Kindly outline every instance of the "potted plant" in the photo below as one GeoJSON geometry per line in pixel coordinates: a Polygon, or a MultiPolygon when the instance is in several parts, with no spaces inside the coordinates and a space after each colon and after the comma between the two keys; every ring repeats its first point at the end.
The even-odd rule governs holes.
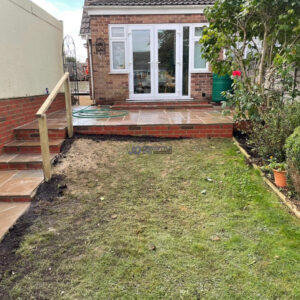
{"type": "Polygon", "coordinates": [[[287,164],[283,162],[281,163],[279,163],[271,156],[269,160],[269,168],[273,170],[273,172],[275,180],[275,184],[279,187],[283,188],[287,186],[287,175],[286,177],[287,171],[287,164]]]}

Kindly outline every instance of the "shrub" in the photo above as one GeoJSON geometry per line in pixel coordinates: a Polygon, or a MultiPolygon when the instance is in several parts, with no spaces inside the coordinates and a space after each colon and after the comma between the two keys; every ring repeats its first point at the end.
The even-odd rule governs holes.
{"type": "Polygon", "coordinates": [[[286,158],[285,144],[287,139],[293,132],[296,127],[300,125],[300,103],[295,103],[293,104],[287,104],[281,108],[274,108],[264,112],[261,116],[263,120],[259,121],[253,122],[252,133],[251,131],[250,138],[251,142],[253,143],[259,155],[263,157],[264,159],[268,159],[270,156],[274,156],[278,162],[283,162],[286,158]]]}
{"type": "Polygon", "coordinates": [[[295,129],[293,134],[287,139],[285,147],[286,151],[286,154],[288,161],[292,162],[296,169],[300,172],[300,126],[295,129]]]}
{"type": "Polygon", "coordinates": [[[293,134],[287,139],[285,147],[286,151],[286,155],[289,166],[289,174],[292,181],[295,189],[300,196],[300,126],[295,129],[295,130],[293,134]]]}

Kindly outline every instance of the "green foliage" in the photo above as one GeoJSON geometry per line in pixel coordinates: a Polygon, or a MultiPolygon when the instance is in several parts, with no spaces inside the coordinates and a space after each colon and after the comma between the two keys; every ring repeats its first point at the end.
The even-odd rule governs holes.
{"type": "Polygon", "coordinates": [[[288,104],[282,107],[274,108],[268,110],[262,115],[263,119],[259,121],[253,122],[252,131],[250,135],[251,142],[255,145],[257,151],[263,158],[267,159],[271,156],[275,157],[277,161],[282,162],[286,160],[286,154],[284,146],[288,137],[290,136],[295,128],[300,125],[300,103],[295,103],[291,104],[288,104]]]}
{"type": "Polygon", "coordinates": [[[238,120],[245,119],[250,119],[255,122],[261,120],[260,112],[260,108],[263,102],[263,100],[259,93],[257,93],[257,89],[253,88],[250,92],[239,78],[235,78],[232,87],[235,93],[229,92],[225,92],[225,96],[228,101],[223,103],[223,108],[234,107],[235,111],[234,117],[238,120]]]}
{"type": "Polygon", "coordinates": [[[300,123],[300,108],[295,99],[300,94],[295,83],[295,68],[299,67],[300,55],[300,1],[290,0],[217,0],[214,5],[204,11],[210,24],[204,31],[203,37],[200,41],[203,49],[203,57],[209,61],[214,72],[221,74],[227,74],[235,70],[241,70],[241,76],[233,76],[233,93],[226,93],[228,101],[225,106],[234,107],[236,119],[251,119],[253,126],[253,131],[251,135],[251,140],[256,147],[259,154],[266,159],[273,155],[279,163],[285,161],[285,151],[284,146],[287,138],[300,123]],[[223,61],[219,59],[219,53],[225,49],[226,57],[223,61]]]}
{"type": "Polygon", "coordinates": [[[269,164],[268,167],[272,170],[276,170],[281,172],[286,170],[287,168],[287,164],[283,162],[279,163],[276,160],[272,155],[269,160],[269,164]]]}
{"type": "Polygon", "coordinates": [[[286,144],[285,146],[287,159],[293,163],[294,167],[296,167],[299,173],[300,171],[300,126],[298,127],[297,127],[291,136],[287,139],[286,144]]]}
{"type": "Polygon", "coordinates": [[[234,70],[241,70],[242,77],[234,77],[234,95],[228,95],[230,100],[229,104],[237,107],[237,117],[257,120],[263,113],[262,107],[272,108],[287,99],[292,100],[296,98],[299,93],[295,85],[295,79],[292,72],[299,63],[300,19],[300,1],[292,0],[217,0],[213,6],[204,11],[210,24],[205,30],[200,42],[203,50],[203,57],[209,61],[214,72],[221,74],[229,74],[234,70]],[[219,53],[225,49],[226,57],[223,61],[219,59],[219,53]]]}

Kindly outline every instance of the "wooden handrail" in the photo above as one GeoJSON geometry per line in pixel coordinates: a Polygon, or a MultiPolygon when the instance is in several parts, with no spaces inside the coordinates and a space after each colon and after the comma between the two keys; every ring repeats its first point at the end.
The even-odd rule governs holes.
{"type": "Polygon", "coordinates": [[[45,181],[49,181],[51,178],[51,165],[49,145],[48,127],[47,122],[47,117],[46,113],[48,109],[51,105],[55,99],[62,85],[64,85],[65,101],[67,121],[68,135],[69,138],[73,136],[72,110],[71,98],[70,85],[69,74],[67,71],[62,77],[57,84],[53,90],[42,105],[36,114],[38,118],[39,128],[40,141],[43,164],[43,168],[45,181]]]}
{"type": "Polygon", "coordinates": [[[69,73],[67,71],[59,81],[50,94],[44,102],[36,114],[38,116],[40,116],[46,113],[48,109],[51,105],[55,99],[55,98],[59,92],[60,88],[69,77],[69,73]]]}

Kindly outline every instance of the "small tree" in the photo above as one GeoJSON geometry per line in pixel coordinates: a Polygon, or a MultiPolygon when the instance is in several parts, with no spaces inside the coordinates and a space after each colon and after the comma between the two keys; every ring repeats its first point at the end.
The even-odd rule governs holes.
{"type": "Polygon", "coordinates": [[[262,119],[263,112],[274,107],[280,109],[287,98],[293,100],[298,94],[295,84],[294,70],[300,59],[298,43],[300,39],[300,0],[217,0],[213,6],[205,10],[205,14],[210,24],[205,30],[200,42],[203,49],[203,57],[209,61],[214,72],[221,74],[227,74],[236,69],[241,70],[241,77],[235,78],[234,83],[235,95],[227,95],[236,108],[237,117],[257,120],[262,119]],[[224,50],[226,55],[224,60],[219,60],[219,53],[224,50]]]}

